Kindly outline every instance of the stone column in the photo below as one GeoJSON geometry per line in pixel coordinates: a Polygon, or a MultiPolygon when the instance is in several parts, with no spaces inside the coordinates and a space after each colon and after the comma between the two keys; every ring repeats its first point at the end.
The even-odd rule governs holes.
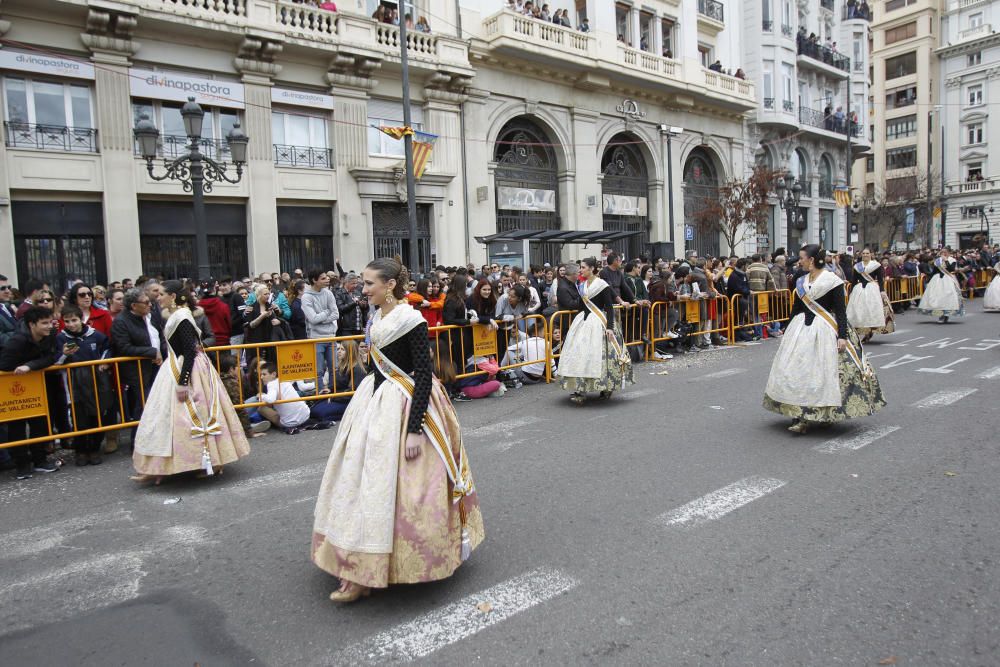
{"type": "MultiPolygon", "coordinates": [[[[7,169],[6,142],[0,142],[0,193],[0,274],[6,275],[13,285],[19,284],[19,280],[16,270],[16,260],[14,246],[14,240],[12,214],[12,208],[10,201],[9,179],[7,169]]],[[[0,19],[0,36],[4,35],[10,28],[10,22],[0,19]]]]}
{"type": "MultiPolygon", "coordinates": [[[[597,129],[598,113],[584,108],[575,107],[570,110],[571,116],[575,169],[572,178],[566,181],[565,195],[562,199],[563,230],[603,230],[602,193],[600,174],[601,157],[598,153],[597,129]],[[594,206],[587,205],[589,197],[595,197],[594,206]]],[[[563,196],[563,187],[559,193],[563,196]]]]}
{"type": "Polygon", "coordinates": [[[243,114],[243,128],[250,140],[247,151],[247,163],[243,177],[247,182],[248,195],[246,217],[249,268],[252,276],[264,271],[283,271],[293,267],[280,267],[277,216],[275,173],[271,124],[271,96],[272,78],[280,73],[281,67],[273,63],[273,59],[282,49],[282,45],[269,39],[247,36],[241,45],[239,54],[234,61],[236,69],[241,73],[245,91],[245,108],[243,114]]]}
{"type": "Polygon", "coordinates": [[[461,151],[461,106],[467,98],[462,92],[431,87],[426,87],[423,94],[427,102],[425,109],[425,121],[428,132],[438,135],[427,172],[455,176],[446,187],[445,201],[438,208],[439,215],[432,222],[432,243],[435,247],[439,263],[450,265],[464,263],[468,255],[468,248],[472,241],[467,233],[463,194],[465,175],[462,168],[461,151]]]}
{"type": "Polygon", "coordinates": [[[139,276],[142,272],[136,174],[137,162],[134,152],[133,125],[129,80],[130,59],[140,48],[131,38],[138,19],[133,15],[91,8],[87,20],[88,32],[81,34],[81,40],[92,51],[92,60],[96,63],[94,97],[104,189],[103,201],[104,237],[109,281],[139,276]]]}
{"type": "Polygon", "coordinates": [[[334,243],[335,254],[340,257],[371,257],[373,249],[370,239],[369,203],[361,201],[357,181],[351,177],[351,169],[365,169],[368,165],[367,125],[368,121],[367,106],[370,91],[379,83],[367,75],[378,66],[377,62],[360,58],[354,59],[338,54],[326,76],[330,87],[329,92],[334,98],[334,146],[338,183],[338,196],[334,243]]]}

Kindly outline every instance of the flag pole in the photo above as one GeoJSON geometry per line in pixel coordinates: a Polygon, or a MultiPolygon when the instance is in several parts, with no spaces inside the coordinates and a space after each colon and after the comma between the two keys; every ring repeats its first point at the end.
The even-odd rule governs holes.
{"type": "MultiPolygon", "coordinates": [[[[419,261],[417,226],[417,213],[415,197],[415,179],[413,165],[413,137],[412,132],[407,132],[404,137],[406,185],[409,231],[409,250],[407,262],[411,274],[415,274],[420,270],[419,261]]],[[[404,124],[407,129],[412,130],[409,85],[406,21],[405,16],[406,3],[400,2],[400,7],[404,10],[404,14],[399,23],[399,34],[402,75],[402,96],[404,124]]]]}

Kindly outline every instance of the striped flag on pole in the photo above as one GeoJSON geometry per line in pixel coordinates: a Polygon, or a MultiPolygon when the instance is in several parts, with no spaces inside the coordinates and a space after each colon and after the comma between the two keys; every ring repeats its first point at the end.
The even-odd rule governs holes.
{"type": "Polygon", "coordinates": [[[836,204],[839,208],[848,208],[851,204],[850,190],[846,187],[840,186],[834,189],[834,197],[836,204]]]}
{"type": "Polygon", "coordinates": [[[432,154],[434,143],[439,136],[419,131],[414,131],[413,154],[413,163],[414,175],[417,180],[421,178],[432,154]]]}
{"type": "Polygon", "coordinates": [[[413,135],[414,131],[410,128],[404,126],[400,127],[379,126],[371,125],[396,140],[400,140],[407,135],[413,135]]]}

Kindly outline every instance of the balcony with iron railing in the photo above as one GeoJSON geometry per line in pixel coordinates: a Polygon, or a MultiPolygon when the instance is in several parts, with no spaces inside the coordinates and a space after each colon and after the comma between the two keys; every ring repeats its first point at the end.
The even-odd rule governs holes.
{"type": "Polygon", "coordinates": [[[838,135],[846,139],[848,133],[855,139],[864,139],[864,125],[851,121],[845,117],[838,117],[833,114],[827,114],[822,111],[808,108],[800,107],[798,115],[800,124],[806,128],[813,128],[825,131],[823,136],[838,135]]]}
{"type": "Polygon", "coordinates": [[[793,30],[792,26],[784,23],[781,27],[781,31],[783,36],[789,38],[793,37],[793,30]]]}
{"type": "Polygon", "coordinates": [[[762,101],[757,117],[757,122],[759,125],[780,126],[781,130],[795,131],[799,128],[794,116],[788,109],[791,103],[782,103],[779,108],[778,101],[772,97],[765,97],[762,101]]]}
{"type": "Polygon", "coordinates": [[[333,148],[321,148],[273,144],[275,165],[305,168],[317,168],[330,169],[334,167],[333,154],[333,148]]]}
{"type": "Polygon", "coordinates": [[[762,30],[768,33],[773,32],[774,26],[774,22],[771,20],[762,20],[762,30]]]}
{"type": "MultiPolygon", "coordinates": [[[[288,46],[319,49],[363,57],[376,61],[399,62],[399,27],[375,21],[367,16],[345,12],[334,12],[314,5],[284,0],[116,0],[114,7],[137,14],[141,24],[146,20],[173,22],[178,29],[193,31],[215,31],[219,33],[265,35],[272,33],[288,46]]],[[[446,35],[412,30],[407,33],[407,51],[411,64],[417,68],[439,68],[442,64],[452,70],[472,72],[468,59],[468,41],[446,35]]],[[[77,0],[61,0],[68,3],[78,4],[77,0]]]]}
{"type": "Polygon", "coordinates": [[[850,58],[830,48],[808,40],[800,35],[797,39],[797,51],[799,63],[841,78],[845,77],[851,72],[851,65],[850,58]]]}
{"type": "MultiPolygon", "coordinates": [[[[166,159],[175,159],[189,153],[190,138],[180,135],[160,135],[157,152],[159,157],[166,159]]],[[[226,140],[206,137],[201,137],[198,144],[201,154],[214,160],[221,161],[230,159],[230,148],[226,140]]],[[[141,155],[138,141],[134,139],[134,155],[141,155]]]]}
{"type": "Polygon", "coordinates": [[[832,182],[825,181],[821,180],[818,185],[818,194],[819,198],[824,199],[833,199],[834,193],[834,187],[832,182]]]}
{"type": "Polygon", "coordinates": [[[794,103],[790,100],[783,100],[783,110],[790,113],[794,111],[794,103]]]}
{"type": "Polygon", "coordinates": [[[94,153],[98,152],[97,130],[93,128],[82,128],[43,124],[32,124],[13,121],[4,121],[6,147],[12,148],[67,152],[87,152],[94,153]]]}
{"type": "Polygon", "coordinates": [[[724,23],[724,7],[723,3],[716,0],[698,0],[698,14],[720,23],[724,23]]]}

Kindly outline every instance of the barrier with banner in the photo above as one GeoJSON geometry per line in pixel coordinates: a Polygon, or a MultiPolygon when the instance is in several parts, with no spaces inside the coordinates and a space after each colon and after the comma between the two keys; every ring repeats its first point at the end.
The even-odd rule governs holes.
{"type": "Polygon", "coordinates": [[[790,318],[793,300],[791,291],[787,289],[752,293],[748,296],[737,294],[731,298],[730,311],[732,318],[732,328],[734,334],[741,329],[751,329],[762,328],[775,323],[787,322],[790,318]]]}
{"type": "Polygon", "coordinates": [[[44,416],[48,415],[48,407],[44,375],[44,371],[35,371],[30,373],[20,374],[7,374],[0,376],[0,422],[44,416]]]}

